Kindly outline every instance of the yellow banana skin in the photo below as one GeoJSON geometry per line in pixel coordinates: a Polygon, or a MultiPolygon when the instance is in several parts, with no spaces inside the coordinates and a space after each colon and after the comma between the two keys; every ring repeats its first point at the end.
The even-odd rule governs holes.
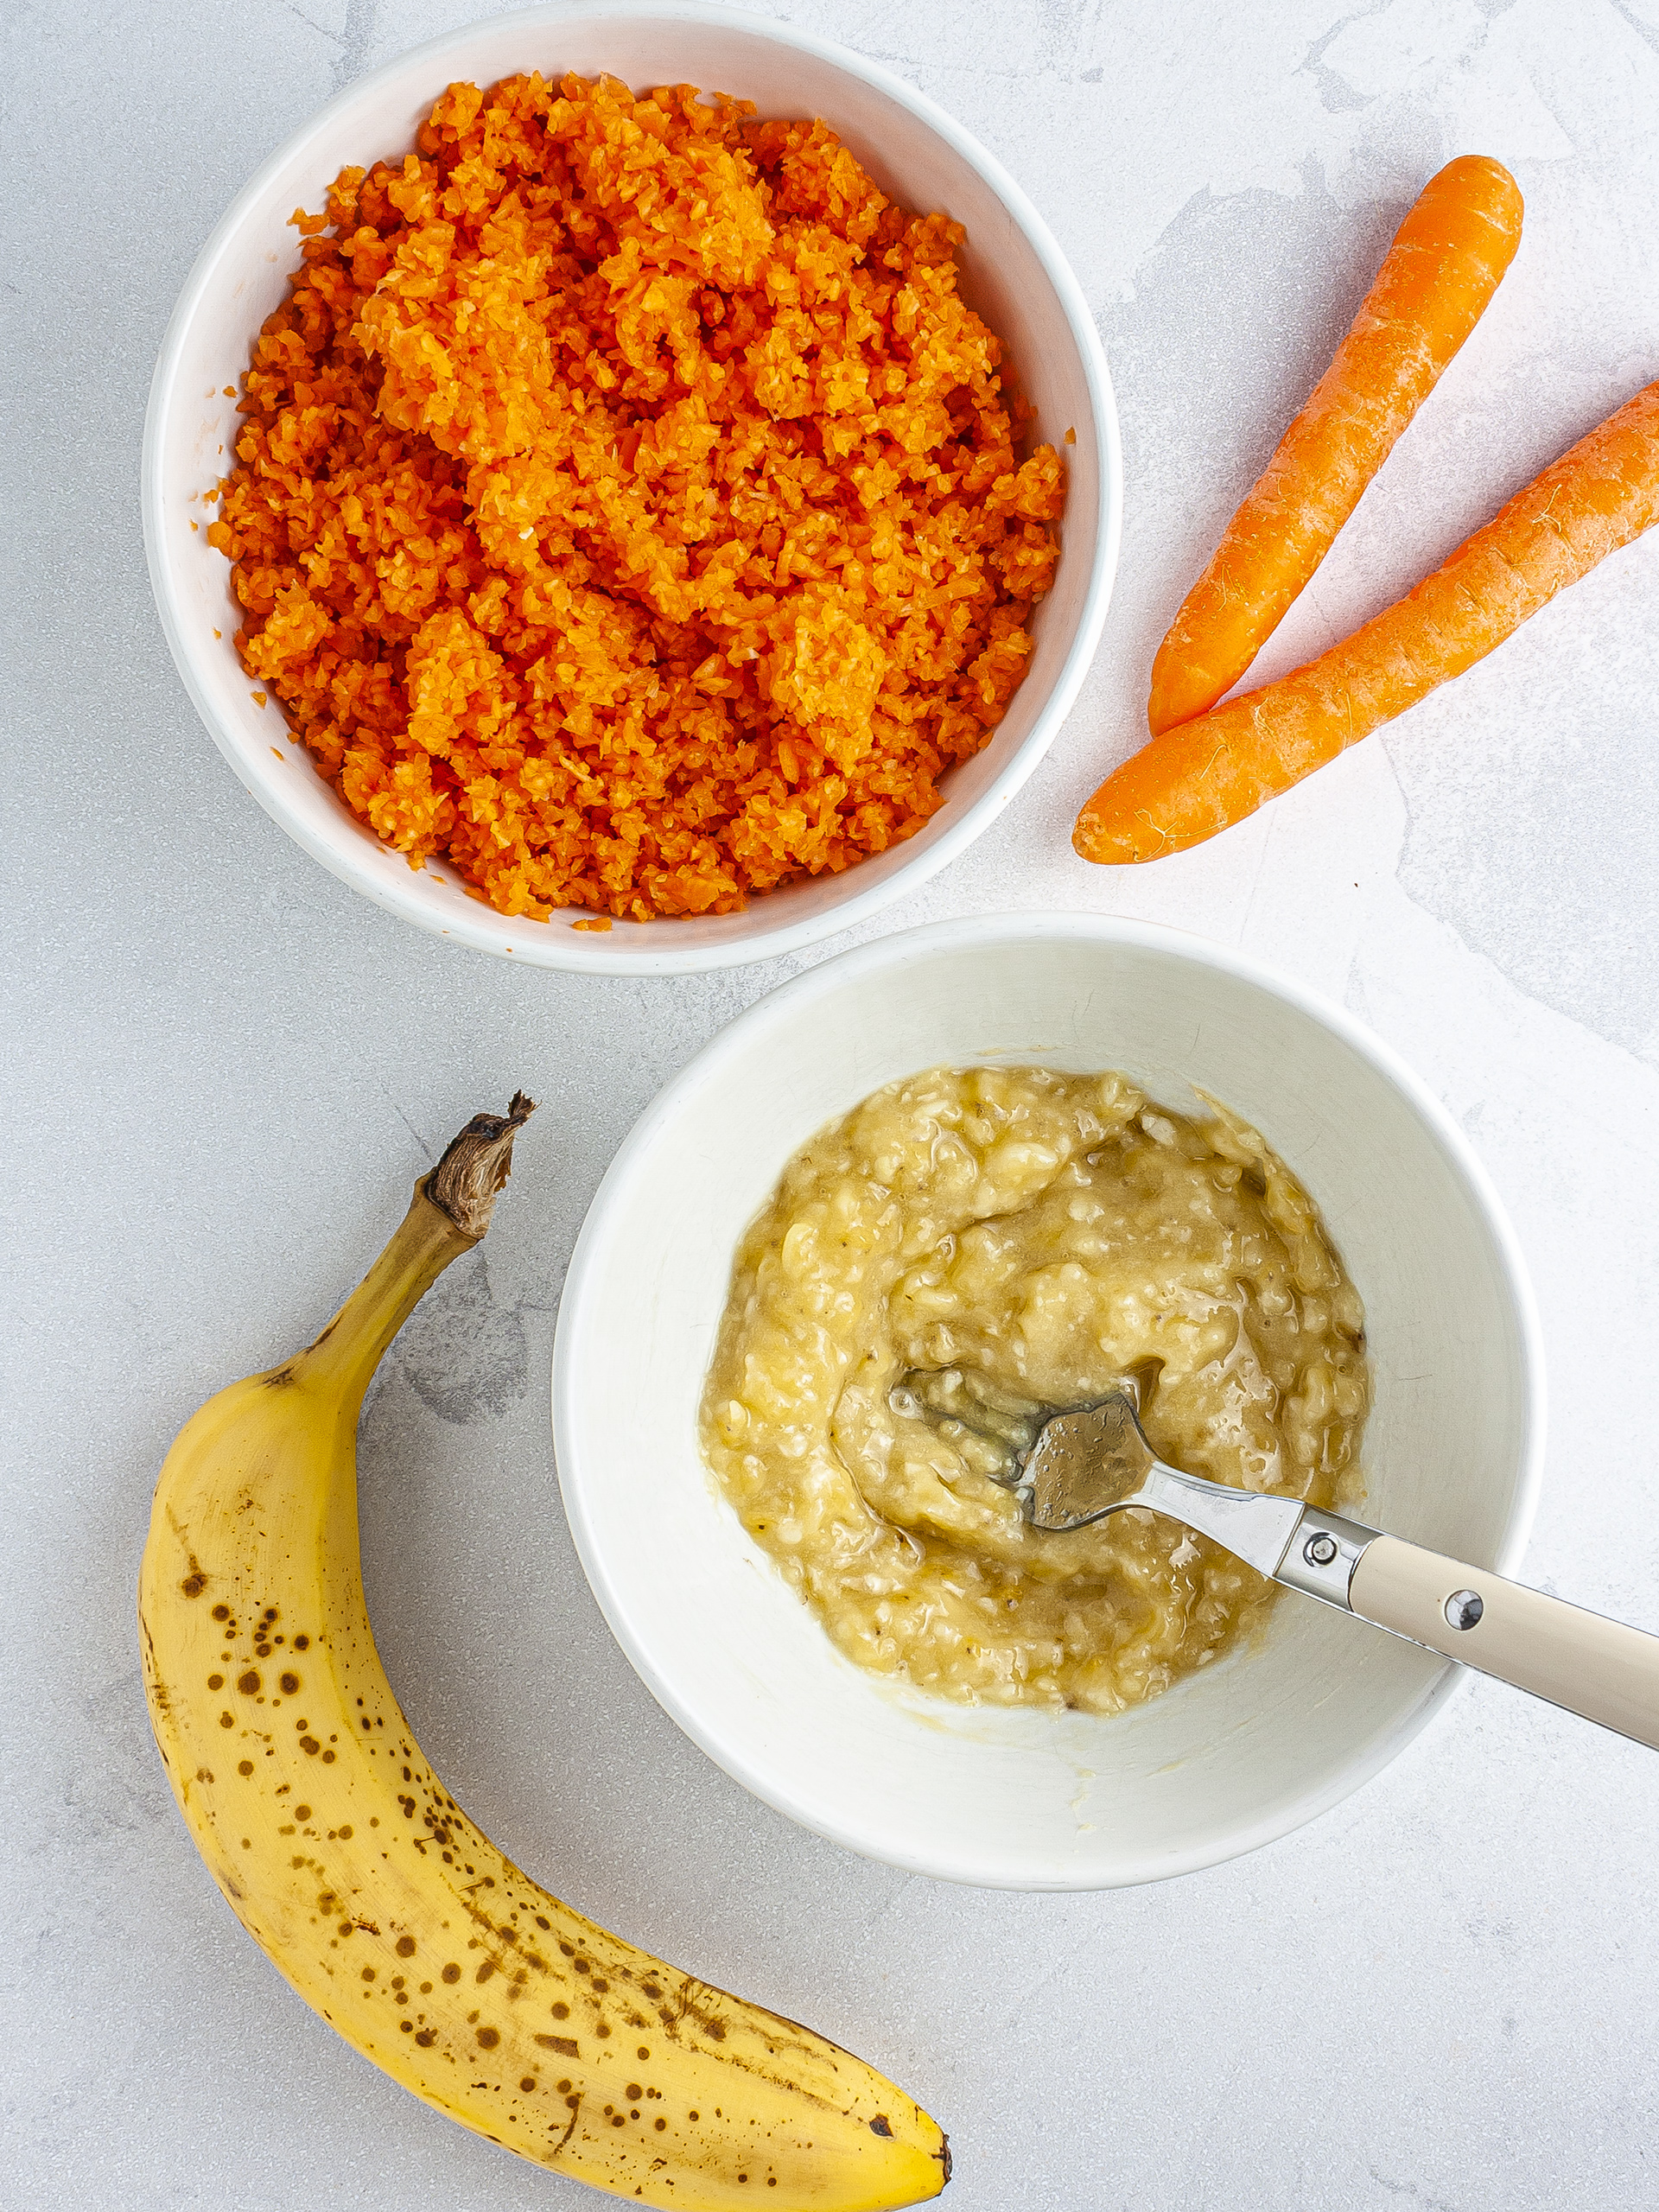
{"type": "Polygon", "coordinates": [[[298,1993],[358,2050],[418,2097],[524,2158],[644,2204],[702,2212],[762,2206],[877,2212],[933,2198],[949,2177],[949,2154],[939,2126],[882,2075],[811,2031],[690,1978],[597,1927],[530,1881],[462,1813],[424,1760],[387,1681],[371,1634],[360,1580],[354,1437],[364,1390],[398,1325],[445,1265],[475,1242],[421,1185],[404,1222],[363,1284],[309,1351],[218,1394],[186,1424],[162,1468],[140,1578],[139,1618],[145,1681],[156,1738],[192,1838],[236,1913],[298,1993]]]}

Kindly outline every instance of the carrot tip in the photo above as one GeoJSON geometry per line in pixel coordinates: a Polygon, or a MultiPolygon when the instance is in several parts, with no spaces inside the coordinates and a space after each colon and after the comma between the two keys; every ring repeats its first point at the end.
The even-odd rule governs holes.
{"type": "Polygon", "coordinates": [[[1083,860],[1099,865],[1121,865],[1132,863],[1143,857],[1136,849],[1134,832],[1108,823],[1085,809],[1078,817],[1072,836],[1073,848],[1083,860]]]}

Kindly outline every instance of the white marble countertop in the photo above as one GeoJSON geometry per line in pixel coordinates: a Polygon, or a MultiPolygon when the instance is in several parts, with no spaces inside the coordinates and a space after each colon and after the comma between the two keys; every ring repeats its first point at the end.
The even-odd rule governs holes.
{"type": "MultiPolygon", "coordinates": [[[[139,543],[137,461],[150,364],[198,244],[250,170],[350,75],[474,13],[478,0],[34,0],[6,19],[7,627],[7,1296],[3,1977],[10,2011],[0,2200],[20,2206],[531,2209],[600,2202],[419,2107],[309,2014],[234,1923],[178,1821],[145,1722],[133,1627],[134,1578],[156,1467],[177,1425],[211,1389],[302,1342],[380,1243],[413,1176],[467,1113],[523,1084],[544,1103],[488,1246],[397,1347],[365,1423],[364,1513],[370,1600],[390,1672],[440,1773],[512,1857],[601,1921],[867,2053],[944,2120],[957,2149],[956,2212],[1629,2207],[1656,2198],[1659,1759],[1480,1680],[1391,1769],[1324,1821],[1251,1859],[1156,1889],[1074,1897],[962,1892],[851,1858],[755,1803],[677,1733],[611,1642],[575,1560],[554,1488],[544,1383],[565,1259],[594,1186],[632,1117],[712,1032],[802,960],[685,980],[609,982],[531,972],[439,944],[378,912],[308,862],[238,785],[195,719],[162,645],[139,543]]],[[[1171,610],[1351,314],[1401,213],[1433,167],[1460,149],[1497,154],[1526,192],[1527,237],[1498,299],[1270,652],[1281,666],[1397,594],[1521,482],[1659,370],[1659,0],[1258,0],[787,1],[775,10],[880,56],[954,111],[1020,178],[1058,235],[1095,308],[1117,385],[1128,466],[1127,532],[1105,646],[1081,704],[1023,797],[971,852],[879,925],[996,908],[1100,908],[1169,919],[1275,960],[1358,1011],[1412,1061],[1467,1128],[1513,1213],[1541,1294],[1556,1414],[1529,1578],[1659,1630],[1650,1349],[1659,1328],[1659,756],[1655,751],[1659,534],[1611,560],[1474,672],[1226,838],[1143,872],[1090,870],[1068,846],[1077,804],[1141,729],[1146,668],[1171,610]]]]}

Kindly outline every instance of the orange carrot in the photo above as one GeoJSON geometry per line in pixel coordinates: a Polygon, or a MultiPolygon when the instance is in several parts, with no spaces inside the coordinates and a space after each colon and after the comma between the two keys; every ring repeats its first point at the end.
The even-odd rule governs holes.
{"type": "Polygon", "coordinates": [[[1189,847],[1231,825],[1492,651],[1557,593],[1659,520],[1659,382],[1653,383],[1569,450],[1452,554],[1443,567],[1347,639],[1287,677],[1154,738],[1103,783],[1080,814],[1072,842],[1084,858],[1109,864],[1148,860],[1189,847]]]}
{"type": "Polygon", "coordinates": [[[1154,734],[1207,710],[1236,683],[1308,581],[1383,461],[1482,315],[1519,245],[1522,213],[1522,195],[1506,168],[1487,156],[1455,159],[1431,180],[1406,218],[1346,337],[1176,615],[1154,663],[1147,721],[1154,734]]]}

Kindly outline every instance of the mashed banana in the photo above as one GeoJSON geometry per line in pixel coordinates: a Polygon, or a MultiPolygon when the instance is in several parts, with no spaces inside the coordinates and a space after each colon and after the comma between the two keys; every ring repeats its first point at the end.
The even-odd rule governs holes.
{"type": "Polygon", "coordinates": [[[702,1407],[702,1450],[744,1522],[850,1658],[956,1700],[1120,1711],[1213,1659],[1268,1609],[1274,1586],[1217,1547],[1138,1508],[1067,1536],[1034,1533],[995,1474],[1007,1471],[1008,1423],[1033,1406],[1074,1406],[1126,1383],[1137,1392],[1150,1442],[1172,1464],[1235,1485],[1333,1504],[1357,1491],[1356,1458],[1370,1393],[1360,1301],[1306,1192],[1256,1134],[1216,1103],[1201,1120],[1154,1106],[1125,1077],[984,1068],[932,1070],[884,1088],[800,1149],[741,1245],[702,1407]]]}

